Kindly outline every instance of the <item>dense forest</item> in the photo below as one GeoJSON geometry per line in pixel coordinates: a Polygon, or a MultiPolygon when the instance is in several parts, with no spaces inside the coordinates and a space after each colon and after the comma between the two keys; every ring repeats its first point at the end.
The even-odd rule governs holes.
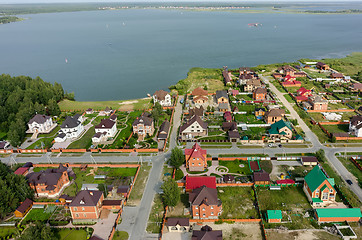
{"type": "Polygon", "coordinates": [[[25,137],[25,133],[27,129],[27,123],[36,113],[40,114],[57,115],[61,114],[57,102],[64,98],[64,91],[61,84],[55,83],[53,84],[45,82],[38,77],[34,79],[30,77],[24,76],[13,77],[4,74],[0,76],[0,132],[7,132],[7,138],[14,147],[20,145],[25,137]]]}
{"type": "Polygon", "coordinates": [[[32,199],[34,195],[33,191],[28,185],[26,180],[24,176],[20,175],[16,175],[12,172],[8,166],[0,162],[0,197],[1,195],[0,202],[0,219],[2,219],[14,211],[18,207],[20,202],[24,201],[27,197],[28,198],[32,199]]]}

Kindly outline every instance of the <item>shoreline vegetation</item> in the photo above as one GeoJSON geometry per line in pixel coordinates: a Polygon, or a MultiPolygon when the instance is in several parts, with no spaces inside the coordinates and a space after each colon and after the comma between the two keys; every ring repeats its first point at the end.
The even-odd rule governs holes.
{"type": "Polygon", "coordinates": [[[0,17],[0,24],[6,24],[8,23],[21,21],[25,20],[24,18],[20,18],[15,16],[4,16],[0,17]]]}
{"type": "MultiPolygon", "coordinates": [[[[180,96],[181,95],[188,93],[199,86],[213,94],[217,90],[225,89],[222,74],[222,68],[204,68],[196,67],[190,69],[185,79],[179,80],[176,84],[169,87],[171,91],[176,90],[180,96]]],[[[359,81],[362,81],[362,52],[354,52],[344,57],[340,58],[308,59],[300,59],[293,62],[285,63],[262,64],[251,68],[257,71],[265,70],[264,74],[270,73],[272,69],[285,65],[294,65],[299,63],[297,62],[313,62],[322,61],[328,64],[333,68],[347,75],[347,74],[359,81]]],[[[103,109],[107,106],[121,111],[142,110],[151,108],[152,103],[151,98],[143,98],[139,99],[123,100],[99,101],[74,101],[65,99],[58,103],[61,111],[74,111],[85,110],[89,108],[98,109],[103,109]]]]}

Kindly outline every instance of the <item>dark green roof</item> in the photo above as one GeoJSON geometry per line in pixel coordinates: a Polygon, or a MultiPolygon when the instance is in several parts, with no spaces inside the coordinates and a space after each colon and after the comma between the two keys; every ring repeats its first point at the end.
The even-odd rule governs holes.
{"type": "Polygon", "coordinates": [[[361,210],[358,208],[318,208],[314,210],[317,212],[318,217],[362,217],[361,210]]]}
{"type": "Polygon", "coordinates": [[[285,132],[279,133],[279,130],[284,127],[286,127],[290,129],[291,131],[292,129],[290,122],[286,122],[283,120],[278,120],[280,121],[276,122],[270,126],[271,128],[269,130],[269,134],[279,134],[283,135],[287,134],[285,132]]]}
{"type": "Polygon", "coordinates": [[[320,191],[323,192],[324,189],[327,188],[329,189],[327,185],[325,184],[324,184],[320,191]]]}
{"type": "Polygon", "coordinates": [[[305,178],[305,180],[308,186],[313,193],[327,178],[325,175],[319,167],[320,166],[315,166],[307,175],[305,178]]]}
{"type": "Polygon", "coordinates": [[[322,203],[323,201],[321,199],[317,198],[312,198],[313,204],[314,202],[318,203],[322,203]]]}
{"type": "Polygon", "coordinates": [[[267,213],[268,219],[282,219],[282,214],[281,210],[267,210],[267,213]]]}
{"type": "Polygon", "coordinates": [[[303,140],[303,137],[300,135],[296,135],[295,139],[298,140],[303,140]]]}

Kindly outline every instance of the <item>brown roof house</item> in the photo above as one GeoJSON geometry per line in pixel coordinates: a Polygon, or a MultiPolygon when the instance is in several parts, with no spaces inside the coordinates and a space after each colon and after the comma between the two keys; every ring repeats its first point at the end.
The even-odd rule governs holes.
{"type": "Polygon", "coordinates": [[[222,213],[222,203],[220,199],[218,199],[217,193],[217,189],[211,188],[205,187],[207,186],[203,186],[201,187],[193,190],[189,195],[189,200],[191,208],[193,219],[217,219],[220,214],[222,213]]]}
{"type": "Polygon", "coordinates": [[[334,73],[331,73],[330,77],[333,79],[344,79],[344,75],[342,73],[338,73],[332,72],[334,73]]]}
{"type": "Polygon", "coordinates": [[[190,230],[190,226],[189,219],[187,218],[168,218],[166,224],[167,227],[169,232],[187,232],[190,230]]]}
{"type": "Polygon", "coordinates": [[[43,170],[39,172],[35,172],[29,173],[26,177],[28,181],[29,185],[35,192],[36,196],[41,197],[45,197],[54,198],[59,196],[66,186],[70,185],[70,183],[67,168],[60,163],[58,169],[49,169],[43,170]]]}
{"type": "Polygon", "coordinates": [[[264,118],[266,123],[271,124],[275,123],[276,122],[281,120],[285,114],[285,110],[283,109],[270,109],[269,111],[265,113],[264,118]]]}
{"type": "Polygon", "coordinates": [[[109,119],[102,119],[100,123],[99,124],[95,126],[95,134],[92,138],[92,142],[95,143],[99,143],[105,141],[109,138],[113,137],[116,135],[117,129],[116,122],[109,119]]]}
{"type": "Polygon", "coordinates": [[[257,185],[265,185],[270,184],[270,178],[269,173],[265,172],[267,171],[262,170],[258,172],[253,172],[254,183],[257,185]]]}
{"type": "Polygon", "coordinates": [[[69,205],[70,210],[73,221],[95,220],[99,219],[102,206],[102,203],[104,198],[103,193],[102,191],[84,190],[80,191],[69,205]]]}
{"type": "Polygon", "coordinates": [[[328,108],[328,101],[321,97],[322,96],[316,95],[312,95],[309,99],[308,103],[312,106],[312,110],[327,110],[328,108]]]}
{"type": "Polygon", "coordinates": [[[17,217],[21,218],[25,216],[32,207],[33,205],[33,201],[27,198],[24,202],[22,202],[20,206],[16,209],[14,213],[15,215],[15,217],[17,217]]]}
{"type": "Polygon", "coordinates": [[[330,68],[328,65],[322,62],[318,62],[316,65],[317,68],[321,70],[329,70],[330,68]]]}
{"type": "Polygon", "coordinates": [[[264,88],[259,87],[257,88],[253,91],[253,99],[257,101],[262,101],[266,100],[267,92],[268,91],[264,88]]]}
{"type": "Polygon", "coordinates": [[[193,102],[198,105],[200,105],[204,104],[208,102],[208,92],[200,87],[197,88],[192,91],[191,95],[193,96],[193,102]]]}
{"type": "Polygon", "coordinates": [[[132,125],[134,134],[138,134],[138,140],[142,142],[147,135],[152,136],[154,132],[154,122],[152,118],[145,116],[145,114],[143,114],[143,115],[135,120],[132,125]]]}
{"type": "Polygon", "coordinates": [[[362,83],[355,83],[350,86],[349,87],[349,88],[351,91],[362,92],[362,83]]]}
{"type": "Polygon", "coordinates": [[[189,113],[186,117],[187,120],[191,119],[192,117],[196,115],[200,117],[202,119],[203,119],[204,111],[204,109],[202,105],[199,107],[195,107],[191,109],[190,107],[189,112],[189,113]]]}
{"type": "Polygon", "coordinates": [[[28,124],[29,130],[28,128],[27,133],[47,133],[51,131],[57,124],[55,123],[53,123],[52,118],[49,116],[38,114],[36,114],[33,118],[29,120],[28,124]]]}
{"type": "Polygon", "coordinates": [[[245,85],[244,87],[244,91],[247,92],[253,92],[256,88],[261,87],[261,81],[258,79],[251,79],[253,80],[248,80],[245,85]]]}
{"type": "Polygon", "coordinates": [[[166,140],[168,136],[170,128],[170,122],[166,120],[161,124],[161,125],[158,132],[157,137],[158,141],[162,140],[166,140]]]}
{"type": "Polygon", "coordinates": [[[232,84],[231,79],[232,81],[232,76],[231,72],[228,71],[227,67],[224,67],[224,69],[222,73],[224,78],[225,85],[230,85],[232,84]]]}
{"type": "Polygon", "coordinates": [[[207,123],[202,120],[199,116],[193,116],[188,122],[184,124],[180,127],[180,132],[181,138],[182,140],[193,139],[194,137],[201,136],[207,136],[208,132],[207,125],[207,123]]]}
{"type": "Polygon", "coordinates": [[[222,230],[212,230],[212,228],[206,225],[201,228],[201,230],[195,230],[193,231],[191,240],[222,240],[222,230]]]}
{"type": "Polygon", "coordinates": [[[163,90],[159,90],[154,93],[153,98],[154,104],[158,102],[161,106],[171,106],[172,104],[172,102],[171,97],[169,93],[163,90]]]}

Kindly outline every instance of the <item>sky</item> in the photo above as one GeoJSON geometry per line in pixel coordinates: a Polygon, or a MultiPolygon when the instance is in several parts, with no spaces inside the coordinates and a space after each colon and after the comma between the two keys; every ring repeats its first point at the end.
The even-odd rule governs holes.
{"type": "MultiPolygon", "coordinates": [[[[257,2],[272,2],[276,3],[281,2],[316,2],[314,3],[323,2],[343,2],[343,0],[288,0],[238,0],[240,1],[234,0],[0,0],[0,4],[8,4],[29,3],[65,3],[86,2],[97,2],[102,3],[113,2],[166,2],[170,3],[175,2],[236,2],[241,3],[246,2],[244,3],[257,2]]],[[[348,2],[358,2],[362,0],[360,0],[348,0],[348,2]]]]}

